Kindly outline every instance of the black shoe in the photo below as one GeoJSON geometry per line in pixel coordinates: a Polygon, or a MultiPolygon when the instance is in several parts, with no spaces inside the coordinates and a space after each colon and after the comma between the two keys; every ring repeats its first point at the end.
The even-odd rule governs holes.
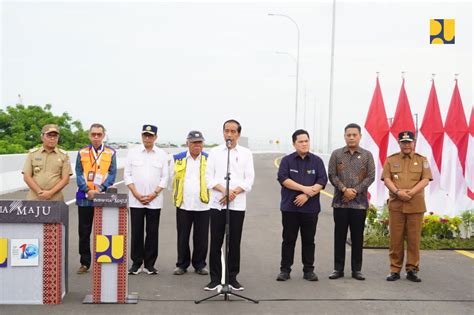
{"type": "Polygon", "coordinates": [[[365,278],[363,274],[361,274],[363,273],[359,271],[355,271],[353,272],[352,273],[352,278],[356,279],[357,280],[365,280],[365,278]]]}
{"type": "Polygon", "coordinates": [[[244,290],[244,288],[238,281],[234,279],[235,280],[230,280],[229,283],[230,288],[235,291],[240,291],[244,290]]]}
{"type": "Polygon", "coordinates": [[[210,283],[205,286],[207,287],[204,287],[204,290],[208,291],[212,291],[217,289],[218,290],[223,287],[219,281],[211,281],[210,283]]]}
{"type": "Polygon", "coordinates": [[[329,279],[333,280],[336,279],[343,277],[344,277],[344,272],[342,271],[335,271],[337,270],[334,271],[330,274],[329,279]]]}
{"type": "Polygon", "coordinates": [[[286,281],[290,279],[291,278],[289,273],[285,272],[284,273],[283,271],[279,273],[276,279],[276,281],[286,281]]]}
{"type": "Polygon", "coordinates": [[[196,269],[195,272],[196,273],[200,275],[208,275],[209,273],[209,271],[205,268],[198,268],[200,269],[196,269]]]}
{"type": "Polygon", "coordinates": [[[187,270],[180,267],[176,267],[173,272],[174,275],[182,275],[187,272],[187,270]]]}
{"type": "Polygon", "coordinates": [[[318,281],[318,278],[316,274],[312,271],[310,272],[305,272],[303,277],[305,280],[312,281],[318,281]]]}
{"type": "Polygon", "coordinates": [[[157,275],[159,273],[157,269],[152,266],[153,267],[146,267],[142,270],[145,272],[149,275],[157,275]]]}
{"type": "Polygon", "coordinates": [[[395,272],[391,272],[386,278],[387,281],[395,281],[399,279],[400,279],[400,274],[395,272]]]}
{"type": "Polygon", "coordinates": [[[417,272],[414,270],[412,270],[407,272],[406,279],[407,279],[413,282],[421,282],[422,280],[417,276],[417,272]]]}
{"type": "Polygon", "coordinates": [[[137,275],[142,272],[141,266],[133,265],[132,266],[128,271],[128,274],[131,275],[137,275]]]}

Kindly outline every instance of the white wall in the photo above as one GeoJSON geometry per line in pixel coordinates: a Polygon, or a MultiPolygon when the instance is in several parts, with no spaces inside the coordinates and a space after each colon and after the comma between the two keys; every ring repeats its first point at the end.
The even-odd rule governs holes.
{"type": "MultiPolygon", "coordinates": [[[[8,193],[27,188],[27,187],[23,180],[22,170],[24,165],[27,154],[12,154],[8,155],[0,155],[0,194],[8,193]]],[[[128,150],[117,150],[117,164],[118,168],[123,168],[128,150]]],[[[77,151],[69,151],[68,153],[73,171],[74,175],[72,176],[75,177],[75,163],[77,155],[77,151]]]]}

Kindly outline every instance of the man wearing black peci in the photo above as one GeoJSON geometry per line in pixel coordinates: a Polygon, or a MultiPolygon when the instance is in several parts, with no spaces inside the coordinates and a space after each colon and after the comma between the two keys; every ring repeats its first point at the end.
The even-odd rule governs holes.
{"type": "Polygon", "coordinates": [[[131,275],[136,275],[142,272],[142,263],[144,266],[144,271],[150,275],[157,275],[158,271],[154,266],[158,256],[159,225],[161,209],[163,206],[163,197],[162,190],[167,187],[168,177],[168,155],[164,150],[155,146],[157,138],[157,127],[153,125],[144,125],[142,129],[141,136],[143,144],[132,149],[128,152],[124,170],[124,181],[129,189],[129,199],[131,230],[131,258],[133,262],[128,272],[131,275]]]}
{"type": "Polygon", "coordinates": [[[209,204],[211,208],[210,223],[210,255],[209,259],[210,275],[210,282],[204,289],[209,291],[218,289],[221,285],[222,272],[221,255],[221,250],[225,234],[226,216],[226,183],[228,150],[230,150],[229,170],[230,174],[229,189],[229,213],[230,217],[229,230],[229,246],[228,257],[229,285],[232,290],[238,291],[245,289],[237,280],[237,276],[240,270],[240,245],[246,206],[246,195],[252,188],[255,174],[252,153],[248,149],[237,144],[242,130],[240,123],[235,120],[227,120],[223,126],[223,134],[225,143],[214,148],[210,151],[206,170],[206,181],[211,193],[209,204]]]}

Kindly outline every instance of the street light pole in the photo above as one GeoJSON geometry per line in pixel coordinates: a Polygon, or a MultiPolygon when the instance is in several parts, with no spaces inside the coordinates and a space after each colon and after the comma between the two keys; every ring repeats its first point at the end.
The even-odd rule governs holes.
{"type": "Polygon", "coordinates": [[[332,139],[333,117],[333,95],[334,73],[334,62],[335,40],[336,14],[336,0],[333,0],[332,21],[332,25],[331,48],[331,61],[330,78],[330,82],[328,114],[328,136],[327,153],[331,153],[332,147],[332,139]]]}
{"type": "Polygon", "coordinates": [[[295,116],[294,125],[295,131],[297,128],[297,123],[298,103],[298,92],[299,86],[298,88],[299,82],[299,58],[300,38],[300,30],[298,25],[294,19],[287,15],[281,14],[275,14],[269,13],[268,16],[278,16],[287,18],[291,21],[293,22],[296,27],[297,31],[297,47],[296,68],[296,84],[295,109],[295,116]]]}

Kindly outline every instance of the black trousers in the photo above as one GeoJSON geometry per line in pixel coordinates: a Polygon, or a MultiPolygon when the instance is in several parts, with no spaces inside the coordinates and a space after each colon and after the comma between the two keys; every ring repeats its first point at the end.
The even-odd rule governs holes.
{"type": "Polygon", "coordinates": [[[281,264],[280,271],[290,273],[294,260],[294,256],[295,246],[299,230],[301,235],[302,253],[303,272],[310,272],[314,270],[315,245],[314,241],[318,219],[318,214],[312,213],[303,213],[282,211],[282,224],[283,228],[282,237],[283,238],[281,252],[281,264]]]}
{"type": "MultiPolygon", "coordinates": [[[[211,281],[221,282],[222,273],[221,252],[225,234],[226,214],[226,210],[224,209],[220,211],[216,209],[211,209],[210,222],[211,227],[210,230],[211,234],[210,251],[210,255],[209,259],[210,265],[210,275],[211,281]]],[[[243,223],[245,215],[245,211],[229,210],[229,246],[228,259],[229,281],[235,280],[240,270],[240,247],[243,223]]]]}
{"type": "Polygon", "coordinates": [[[186,270],[192,262],[194,269],[201,269],[205,267],[208,248],[209,234],[210,211],[190,211],[177,208],[176,213],[177,241],[177,249],[178,257],[176,266],[186,270]],[[189,242],[191,228],[193,228],[193,248],[192,259],[191,256],[189,242]]]}
{"type": "Polygon", "coordinates": [[[158,256],[158,233],[161,209],[138,208],[130,207],[131,227],[131,257],[134,266],[141,266],[143,262],[145,268],[149,268],[154,267],[154,265],[158,256]],[[146,220],[146,236],[144,240],[145,222],[146,220]]]}
{"type": "Polygon", "coordinates": [[[336,208],[334,208],[333,216],[335,224],[334,235],[334,269],[337,271],[344,271],[345,262],[346,242],[348,228],[350,228],[350,232],[352,245],[351,252],[351,267],[353,272],[357,271],[361,271],[362,266],[363,244],[364,233],[366,214],[366,209],[336,208]]]}
{"type": "Polygon", "coordinates": [[[92,229],[93,224],[94,212],[94,207],[90,206],[78,206],[78,222],[79,244],[80,264],[90,269],[91,263],[91,258],[90,237],[92,229]]]}

